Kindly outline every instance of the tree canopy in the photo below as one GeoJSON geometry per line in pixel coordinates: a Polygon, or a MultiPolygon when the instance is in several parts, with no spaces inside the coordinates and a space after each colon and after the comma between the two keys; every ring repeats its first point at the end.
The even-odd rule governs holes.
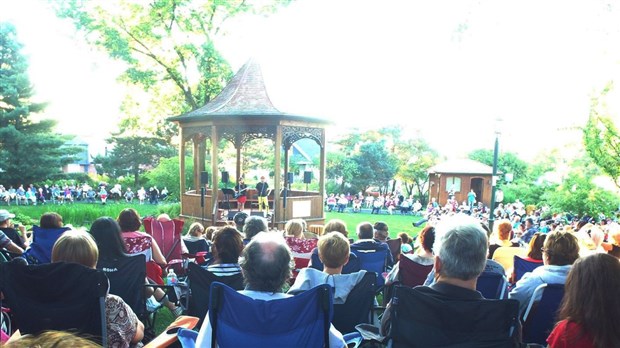
{"type": "MultiPolygon", "coordinates": [[[[166,130],[165,116],[176,115],[201,107],[218,94],[232,74],[229,64],[221,55],[214,43],[215,38],[225,32],[226,24],[234,18],[246,14],[270,14],[291,0],[233,0],[219,1],[197,0],[154,0],[146,4],[128,0],[96,1],[67,0],[55,3],[58,16],[72,21],[77,29],[82,31],[90,44],[105,51],[111,58],[125,62],[126,68],[121,80],[146,92],[143,97],[147,99],[148,108],[131,92],[123,105],[123,111],[128,118],[134,119],[133,124],[138,124],[154,132],[166,130]],[[154,120],[153,113],[159,113],[154,120]]],[[[167,133],[176,133],[173,128],[167,133]]]]}
{"type": "Polygon", "coordinates": [[[53,134],[54,121],[50,120],[34,121],[32,116],[44,110],[46,104],[33,101],[34,89],[30,82],[28,71],[29,64],[22,52],[23,45],[18,41],[15,27],[9,23],[0,23],[0,182],[11,185],[38,182],[44,180],[50,176],[61,173],[62,166],[73,161],[75,155],[79,150],[73,147],[63,145],[72,137],[53,134]]]}
{"type": "Polygon", "coordinates": [[[604,100],[607,95],[613,88],[613,84],[609,83],[603,90],[599,96],[592,98],[588,120],[583,130],[583,139],[586,150],[590,157],[601,169],[601,170],[612,178],[616,186],[620,188],[620,131],[614,120],[606,108],[604,100]]]}

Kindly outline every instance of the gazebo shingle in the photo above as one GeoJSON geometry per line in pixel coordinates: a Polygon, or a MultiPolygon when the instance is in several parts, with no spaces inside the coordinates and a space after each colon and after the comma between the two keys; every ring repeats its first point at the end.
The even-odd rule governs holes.
{"type": "Polygon", "coordinates": [[[267,93],[260,66],[254,59],[250,59],[237,73],[228,83],[222,91],[212,100],[202,107],[183,115],[172,118],[171,120],[204,116],[263,115],[280,115],[284,114],[274,107],[267,93]]]}

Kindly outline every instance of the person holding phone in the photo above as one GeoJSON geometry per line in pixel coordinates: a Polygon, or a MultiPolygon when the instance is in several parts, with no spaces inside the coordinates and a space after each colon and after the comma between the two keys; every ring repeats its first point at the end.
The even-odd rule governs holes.
{"type": "Polygon", "coordinates": [[[0,249],[6,249],[10,254],[11,258],[17,255],[21,255],[27,246],[27,239],[25,226],[18,224],[13,224],[11,219],[15,218],[15,215],[4,209],[0,211],[0,249]]]}

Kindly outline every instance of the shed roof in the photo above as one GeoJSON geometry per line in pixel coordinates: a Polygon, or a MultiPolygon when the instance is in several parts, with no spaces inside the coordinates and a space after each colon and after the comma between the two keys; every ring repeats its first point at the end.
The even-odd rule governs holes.
{"type": "Polygon", "coordinates": [[[467,174],[479,174],[492,175],[493,168],[487,165],[480,162],[469,159],[457,159],[453,160],[449,160],[438,164],[428,169],[428,173],[436,173],[467,174]]]}

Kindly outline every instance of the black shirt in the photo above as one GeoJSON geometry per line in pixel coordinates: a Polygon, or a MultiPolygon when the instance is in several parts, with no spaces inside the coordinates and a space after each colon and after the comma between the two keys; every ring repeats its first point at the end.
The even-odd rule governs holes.
{"type": "Polygon", "coordinates": [[[256,184],[256,189],[258,192],[258,196],[262,197],[266,197],[268,194],[269,185],[265,182],[260,182],[256,184]]]}

